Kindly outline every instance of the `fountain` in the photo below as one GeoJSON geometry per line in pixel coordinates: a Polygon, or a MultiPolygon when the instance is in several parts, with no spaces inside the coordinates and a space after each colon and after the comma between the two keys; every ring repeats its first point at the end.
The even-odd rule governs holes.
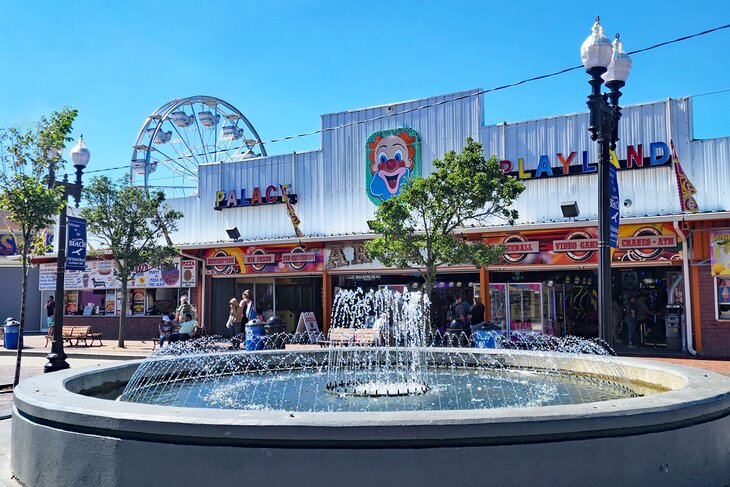
{"type": "MultiPolygon", "coordinates": [[[[161,349],[137,369],[120,397],[121,401],[171,406],[302,412],[436,411],[571,404],[639,396],[630,385],[622,366],[611,358],[606,349],[588,340],[535,339],[530,335],[513,334],[510,342],[502,345],[526,348],[550,347],[540,353],[541,365],[508,365],[500,354],[475,354],[473,348],[453,349],[445,354],[442,348],[426,346],[428,340],[423,318],[428,315],[429,301],[419,292],[396,293],[386,289],[375,292],[342,291],[336,296],[326,357],[298,351],[263,354],[225,353],[209,340],[192,342],[161,349]],[[580,374],[563,373],[553,361],[563,359],[566,351],[580,351],[593,354],[591,362],[585,362],[580,374]]],[[[288,342],[290,337],[269,337],[269,344],[288,342]]]]}
{"type": "Polygon", "coordinates": [[[294,346],[297,336],[270,337],[265,351],[231,351],[218,339],[206,339],[163,348],[144,361],[92,370],[71,370],[30,379],[16,390],[13,426],[13,450],[32,453],[12,456],[13,473],[27,485],[77,485],[83,483],[134,485],[157,483],[186,485],[215,480],[221,483],[241,482],[241,474],[252,484],[281,485],[295,483],[370,485],[376,482],[426,485],[499,483],[504,485],[549,484],[559,478],[563,485],[624,485],[628,483],[696,485],[697,474],[714,486],[729,478],[730,379],[693,368],[616,358],[598,343],[573,338],[563,339],[528,334],[503,340],[497,349],[443,347],[424,327],[429,301],[419,293],[375,292],[343,291],[336,296],[327,348],[294,346]],[[182,465],[161,469],[159,458],[176,458],[182,465]],[[195,461],[196,468],[184,468],[185,457],[195,461]]]}

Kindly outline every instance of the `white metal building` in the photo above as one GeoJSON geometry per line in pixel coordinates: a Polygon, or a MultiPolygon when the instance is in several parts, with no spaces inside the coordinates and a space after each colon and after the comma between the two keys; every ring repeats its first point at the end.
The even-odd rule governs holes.
{"type": "MultiPolygon", "coordinates": [[[[186,259],[196,261],[197,283],[191,293],[211,331],[223,334],[228,299],[250,288],[263,316],[281,316],[292,331],[301,313],[313,310],[321,327],[328,327],[333,293],[339,288],[362,286],[418,287],[421,281],[410,270],[386,269],[365,254],[362,243],[374,235],[367,226],[377,207],[375,201],[400,187],[402,174],[429,175],[433,160],[450,150],[461,151],[468,136],[482,143],[487,155],[497,156],[504,170],[522,179],[527,188],[515,205],[520,219],[511,227],[496,219],[487,227],[465,229],[470,238],[508,245],[506,258],[488,269],[446,268],[439,275],[433,325],[442,327],[445,315],[439,311],[457,294],[483,299],[490,318],[509,328],[539,333],[595,335],[597,199],[597,146],[589,139],[587,112],[507,124],[483,125],[483,101],[478,89],[441,96],[331,114],[321,116],[321,150],[199,165],[197,195],[169,200],[186,215],[172,238],[186,259]],[[574,200],[580,215],[565,218],[560,203],[574,200]],[[384,143],[403,144],[403,152],[376,155],[384,143]],[[294,210],[303,236],[297,237],[290,212],[294,210]]],[[[714,252],[722,247],[722,231],[730,220],[730,138],[695,140],[692,134],[692,98],[681,98],[624,107],[616,153],[622,210],[619,247],[613,254],[614,294],[624,300],[633,295],[647,301],[654,313],[647,327],[653,336],[641,339],[645,346],[665,346],[664,305],[683,301],[688,324],[681,328],[681,347],[686,350],[700,349],[711,355],[730,354],[730,277],[730,268],[713,267],[727,257],[714,252]],[[699,212],[682,211],[675,167],[669,151],[672,141],[683,171],[696,190],[693,196],[699,212]]]]}

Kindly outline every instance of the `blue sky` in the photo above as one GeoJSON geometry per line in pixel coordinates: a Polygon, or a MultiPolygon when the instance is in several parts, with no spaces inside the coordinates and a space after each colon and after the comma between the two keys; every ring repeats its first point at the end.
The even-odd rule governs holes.
{"type": "MultiPolygon", "coordinates": [[[[489,88],[580,64],[579,45],[589,33],[594,15],[599,14],[609,36],[619,30],[627,52],[730,22],[730,9],[724,1],[565,2],[533,1],[461,1],[403,0],[396,2],[330,1],[137,1],[68,1],[4,0],[0,14],[0,126],[23,126],[67,104],[80,110],[73,136],[83,133],[92,154],[89,170],[130,164],[132,144],[147,115],[170,99],[199,94],[213,95],[232,103],[250,119],[264,140],[318,129],[321,114],[476,88],[489,88]]],[[[730,69],[726,52],[730,39],[730,28],[712,34],[633,56],[633,69],[621,102],[630,104],[730,89],[730,69]]],[[[579,70],[553,78],[485,95],[486,123],[509,122],[586,110],[587,74],[579,70]]],[[[730,135],[727,114],[730,107],[730,91],[695,99],[695,136],[702,138],[730,135]]],[[[319,135],[268,145],[269,154],[319,148],[319,135]]]]}

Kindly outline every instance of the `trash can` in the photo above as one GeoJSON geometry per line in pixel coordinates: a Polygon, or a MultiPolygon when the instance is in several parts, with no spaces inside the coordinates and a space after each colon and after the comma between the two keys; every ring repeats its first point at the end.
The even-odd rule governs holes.
{"type": "Polygon", "coordinates": [[[265,343],[264,339],[265,329],[264,323],[257,319],[254,319],[245,324],[245,347],[247,351],[263,350],[265,343]]]}
{"type": "Polygon", "coordinates": [[[486,321],[485,321],[471,327],[474,344],[475,348],[501,348],[502,336],[500,325],[486,321]]]}
{"type": "Polygon", "coordinates": [[[9,349],[17,350],[18,346],[19,336],[19,322],[13,318],[7,318],[4,324],[4,348],[9,349]]]}
{"type": "Polygon", "coordinates": [[[450,347],[465,347],[469,345],[469,338],[467,333],[468,327],[462,320],[454,319],[449,325],[445,332],[444,337],[445,346],[450,347]]]}
{"type": "Polygon", "coordinates": [[[266,337],[265,338],[265,349],[284,349],[284,338],[285,326],[282,320],[276,316],[272,316],[268,320],[264,328],[266,337]]]}

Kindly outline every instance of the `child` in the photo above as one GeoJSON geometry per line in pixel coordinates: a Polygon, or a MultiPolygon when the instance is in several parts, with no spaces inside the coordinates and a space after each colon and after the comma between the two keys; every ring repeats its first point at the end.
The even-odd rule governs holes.
{"type": "Polygon", "coordinates": [[[172,332],[174,327],[172,321],[168,315],[163,315],[161,323],[159,324],[160,342],[159,344],[162,348],[164,342],[166,338],[169,346],[170,343],[170,336],[172,332]]]}

